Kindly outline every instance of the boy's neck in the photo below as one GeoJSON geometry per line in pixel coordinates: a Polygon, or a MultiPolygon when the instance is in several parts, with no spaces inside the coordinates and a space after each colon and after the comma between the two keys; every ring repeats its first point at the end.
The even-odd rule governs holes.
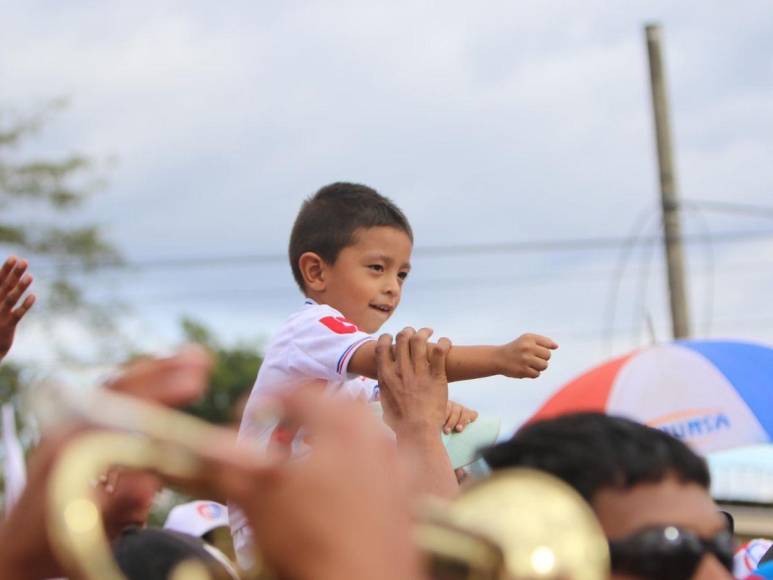
{"type": "Polygon", "coordinates": [[[312,291],[307,291],[305,294],[305,300],[310,301],[316,304],[328,304],[324,300],[319,294],[312,291]]]}

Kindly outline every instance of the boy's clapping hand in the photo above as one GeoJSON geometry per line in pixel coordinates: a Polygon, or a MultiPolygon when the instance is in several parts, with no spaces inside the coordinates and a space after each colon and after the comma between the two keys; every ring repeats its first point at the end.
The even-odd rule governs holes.
{"type": "Polygon", "coordinates": [[[524,334],[515,340],[499,348],[499,357],[500,374],[513,378],[536,378],[540,376],[541,372],[547,369],[549,360],[551,356],[551,351],[558,348],[558,344],[548,337],[534,334],[524,334]]]}

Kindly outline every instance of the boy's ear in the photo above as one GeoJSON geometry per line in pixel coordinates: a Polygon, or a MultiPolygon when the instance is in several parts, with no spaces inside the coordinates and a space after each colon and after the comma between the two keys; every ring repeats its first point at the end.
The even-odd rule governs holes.
{"type": "Polygon", "coordinates": [[[321,292],[325,290],[326,284],[326,262],[317,254],[313,252],[306,252],[299,257],[299,269],[303,278],[305,287],[316,292],[321,292]]]}

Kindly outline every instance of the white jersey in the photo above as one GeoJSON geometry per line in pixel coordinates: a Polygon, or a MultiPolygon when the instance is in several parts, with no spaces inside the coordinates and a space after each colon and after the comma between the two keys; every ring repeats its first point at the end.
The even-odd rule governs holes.
{"type": "MultiPolygon", "coordinates": [[[[275,335],[267,349],[256,380],[246,405],[239,431],[239,441],[258,441],[266,445],[273,438],[290,445],[294,454],[303,449],[302,436],[296,432],[282,433],[276,422],[266,422],[255,423],[254,418],[266,399],[279,392],[305,385],[317,385],[330,394],[373,401],[378,400],[377,380],[348,373],[348,363],[359,347],[375,338],[361,330],[338,311],[330,306],[307,299],[302,309],[290,316],[275,335]]],[[[235,532],[246,525],[246,520],[240,510],[231,509],[231,529],[235,532]]]]}

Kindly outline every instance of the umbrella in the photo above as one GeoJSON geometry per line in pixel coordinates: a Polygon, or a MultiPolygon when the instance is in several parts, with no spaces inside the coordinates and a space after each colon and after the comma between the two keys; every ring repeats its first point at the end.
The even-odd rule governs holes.
{"type": "Polygon", "coordinates": [[[762,345],[735,341],[685,340],[637,350],[594,368],[560,388],[537,412],[530,422],[571,412],[594,411],[626,416],[669,433],[683,440],[702,453],[773,441],[773,349],[762,345]]]}

